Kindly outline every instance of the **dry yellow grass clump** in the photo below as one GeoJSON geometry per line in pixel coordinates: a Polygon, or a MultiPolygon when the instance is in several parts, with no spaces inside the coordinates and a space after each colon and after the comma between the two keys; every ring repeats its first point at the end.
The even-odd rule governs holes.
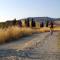
{"type": "Polygon", "coordinates": [[[60,52],[60,31],[58,35],[57,34],[58,38],[57,43],[58,52],[60,52]]]}
{"type": "Polygon", "coordinates": [[[29,28],[22,28],[22,31],[23,35],[31,35],[33,31],[33,29],[29,28]]]}
{"type": "Polygon", "coordinates": [[[60,27],[56,26],[58,27],[54,27],[54,31],[60,31],[60,27]]]}
{"type": "Polygon", "coordinates": [[[44,27],[42,28],[34,29],[34,32],[46,32],[50,31],[50,28],[48,27],[44,27]]]}
{"type": "Polygon", "coordinates": [[[5,29],[0,29],[0,43],[3,43],[12,39],[15,40],[13,39],[17,39],[24,35],[31,35],[32,33],[32,29],[30,28],[21,28],[17,26],[11,26],[13,27],[3,28],[5,29]]]}
{"type": "MultiPolygon", "coordinates": [[[[28,35],[32,35],[32,33],[39,32],[37,33],[42,32],[50,31],[50,28],[49,27],[37,28],[33,28],[21,27],[16,26],[12,26],[10,27],[2,29],[4,28],[0,28],[0,44],[3,43],[5,43],[7,41],[14,40],[20,38],[22,36],[28,35]]],[[[54,29],[56,30],[55,27],[54,29]]]]}
{"type": "Polygon", "coordinates": [[[20,28],[16,26],[13,26],[9,28],[8,29],[10,36],[10,38],[17,38],[23,35],[22,34],[22,33],[20,28]]]}

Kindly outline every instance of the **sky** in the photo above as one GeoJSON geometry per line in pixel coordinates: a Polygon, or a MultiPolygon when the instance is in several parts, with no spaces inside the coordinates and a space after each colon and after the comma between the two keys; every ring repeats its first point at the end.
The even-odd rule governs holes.
{"type": "Polygon", "coordinates": [[[56,18],[60,18],[60,0],[0,0],[0,22],[3,22],[7,20],[13,20],[14,18],[18,19],[30,17],[49,17],[56,18]]]}

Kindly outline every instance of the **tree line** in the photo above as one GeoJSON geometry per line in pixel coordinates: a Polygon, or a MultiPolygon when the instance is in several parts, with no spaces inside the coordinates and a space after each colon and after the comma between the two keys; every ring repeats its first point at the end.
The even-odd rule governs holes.
{"type": "MultiPolygon", "coordinates": [[[[1,26],[2,25],[8,27],[9,26],[13,26],[18,25],[19,27],[23,27],[22,20],[18,20],[18,22],[15,18],[13,21],[6,21],[6,23],[0,23],[0,28],[1,26]]],[[[36,20],[35,22],[33,18],[30,20],[29,19],[29,18],[25,19],[24,20],[25,27],[30,27],[30,22],[31,20],[31,27],[36,27],[36,20]]],[[[38,22],[40,26],[40,27],[44,27],[44,26],[48,27],[50,23],[50,27],[53,27],[53,21],[50,21],[46,20],[44,24],[43,20],[42,22],[38,22]]]]}

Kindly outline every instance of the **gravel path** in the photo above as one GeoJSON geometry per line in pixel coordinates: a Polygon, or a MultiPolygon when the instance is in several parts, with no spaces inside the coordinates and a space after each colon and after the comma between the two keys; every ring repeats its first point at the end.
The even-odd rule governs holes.
{"type": "MultiPolygon", "coordinates": [[[[60,60],[60,53],[58,53],[58,48],[57,48],[57,35],[58,35],[58,32],[54,32],[53,35],[50,35],[50,33],[48,32],[47,33],[41,33],[33,36],[33,38],[31,38],[31,41],[29,37],[27,42],[24,42],[24,44],[20,45],[19,43],[18,45],[15,45],[16,46],[16,48],[12,44],[13,47],[10,47],[11,49],[10,50],[8,50],[9,47],[6,47],[6,44],[5,47],[6,47],[6,50],[0,50],[0,56],[1,56],[0,60],[13,60],[14,59],[14,60],[60,60]],[[19,46],[23,46],[23,48],[20,47],[19,46]],[[21,51],[20,49],[22,49],[21,51]],[[17,49],[17,50],[14,50],[17,49]],[[12,49],[12,48],[14,48],[12,49]],[[18,48],[17,47],[18,47],[18,48]]],[[[1,46],[1,49],[3,46],[1,46]]],[[[15,44],[15,43],[14,43],[15,44]]]]}
{"type": "Polygon", "coordinates": [[[19,49],[20,50],[27,47],[28,46],[29,46],[33,44],[37,41],[41,40],[44,39],[47,34],[50,34],[48,33],[36,33],[38,34],[34,34],[31,36],[27,36],[13,42],[8,43],[6,44],[0,45],[0,49],[17,49],[18,50],[19,49]],[[32,42],[30,45],[29,42],[32,42]],[[43,37],[43,35],[44,35],[44,36],[43,37]],[[39,39],[40,40],[38,40],[38,39],[39,39]]]}
{"type": "Polygon", "coordinates": [[[21,49],[21,46],[25,44],[26,42],[30,41],[34,38],[40,35],[41,34],[34,34],[31,36],[27,36],[23,37],[18,40],[11,42],[1,45],[0,44],[0,49],[21,49]]]}

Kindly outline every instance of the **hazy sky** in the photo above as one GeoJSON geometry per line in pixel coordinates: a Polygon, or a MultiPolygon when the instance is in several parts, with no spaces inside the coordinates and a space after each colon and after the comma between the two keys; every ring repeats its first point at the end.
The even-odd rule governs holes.
{"type": "Polygon", "coordinates": [[[51,17],[55,18],[53,17],[60,18],[60,0],[0,0],[0,21],[6,21],[8,18],[8,20],[16,18],[19,19],[19,18],[32,17],[39,17],[42,16],[40,17],[45,16],[51,17]]]}

